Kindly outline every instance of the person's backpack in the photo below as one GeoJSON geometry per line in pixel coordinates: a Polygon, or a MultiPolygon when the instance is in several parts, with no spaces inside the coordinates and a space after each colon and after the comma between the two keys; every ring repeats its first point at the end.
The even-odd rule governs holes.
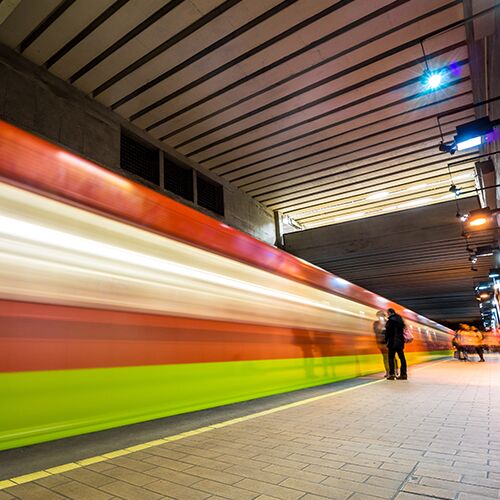
{"type": "Polygon", "coordinates": [[[403,330],[403,335],[404,343],[411,343],[414,339],[414,337],[409,328],[405,326],[403,330]]]}

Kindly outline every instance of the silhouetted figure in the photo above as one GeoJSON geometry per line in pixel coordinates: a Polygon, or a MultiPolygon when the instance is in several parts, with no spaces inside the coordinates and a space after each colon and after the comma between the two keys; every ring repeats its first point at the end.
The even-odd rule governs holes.
{"type": "Polygon", "coordinates": [[[471,328],[471,332],[473,339],[472,343],[473,341],[474,348],[476,352],[479,356],[480,358],[479,362],[485,362],[484,355],[484,351],[483,347],[484,337],[483,335],[476,327],[472,326],[471,328]]]}
{"type": "Polygon", "coordinates": [[[385,370],[385,377],[388,377],[390,372],[389,368],[388,355],[388,349],[386,343],[385,335],[386,315],[384,311],[377,311],[377,320],[373,324],[373,331],[375,335],[375,339],[378,347],[382,356],[385,370]]]}
{"type": "Polygon", "coordinates": [[[389,372],[388,380],[395,380],[395,355],[397,354],[401,364],[400,376],[396,378],[403,380],[407,380],[407,365],[404,353],[404,334],[405,324],[401,316],[397,314],[392,308],[388,308],[388,319],[385,328],[385,337],[388,350],[389,372]]]}

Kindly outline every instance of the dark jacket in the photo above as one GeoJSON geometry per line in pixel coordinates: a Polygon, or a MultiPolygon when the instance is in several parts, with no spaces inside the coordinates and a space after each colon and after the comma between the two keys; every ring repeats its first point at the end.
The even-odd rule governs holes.
{"type": "Polygon", "coordinates": [[[387,347],[390,349],[404,349],[404,340],[403,333],[405,326],[405,324],[401,316],[397,314],[391,314],[388,319],[385,328],[385,334],[387,347]]]}

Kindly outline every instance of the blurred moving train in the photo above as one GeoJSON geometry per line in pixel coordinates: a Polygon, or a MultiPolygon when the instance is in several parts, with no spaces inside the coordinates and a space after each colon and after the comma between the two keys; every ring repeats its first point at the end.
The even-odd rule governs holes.
{"type": "Polygon", "coordinates": [[[383,366],[372,328],[377,310],[392,307],[402,313],[416,338],[408,347],[410,364],[449,354],[451,334],[446,328],[196,211],[10,125],[0,121],[0,402],[0,450],[211,407],[381,371],[383,366]]]}

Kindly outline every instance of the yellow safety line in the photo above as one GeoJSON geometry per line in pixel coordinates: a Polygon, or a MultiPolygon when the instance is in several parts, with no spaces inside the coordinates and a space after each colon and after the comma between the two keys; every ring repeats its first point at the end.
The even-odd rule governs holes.
{"type": "MultiPolygon", "coordinates": [[[[175,441],[206,432],[274,413],[303,405],[365,387],[385,381],[385,378],[376,380],[326,394],[313,397],[265,410],[241,417],[232,419],[219,423],[174,435],[137,445],[96,456],[88,458],[20,476],[14,477],[7,480],[0,480],[0,490],[39,479],[96,463],[105,461],[139,451],[170,442],[175,441]]],[[[450,360],[442,360],[416,368],[421,369],[450,360]]]]}

